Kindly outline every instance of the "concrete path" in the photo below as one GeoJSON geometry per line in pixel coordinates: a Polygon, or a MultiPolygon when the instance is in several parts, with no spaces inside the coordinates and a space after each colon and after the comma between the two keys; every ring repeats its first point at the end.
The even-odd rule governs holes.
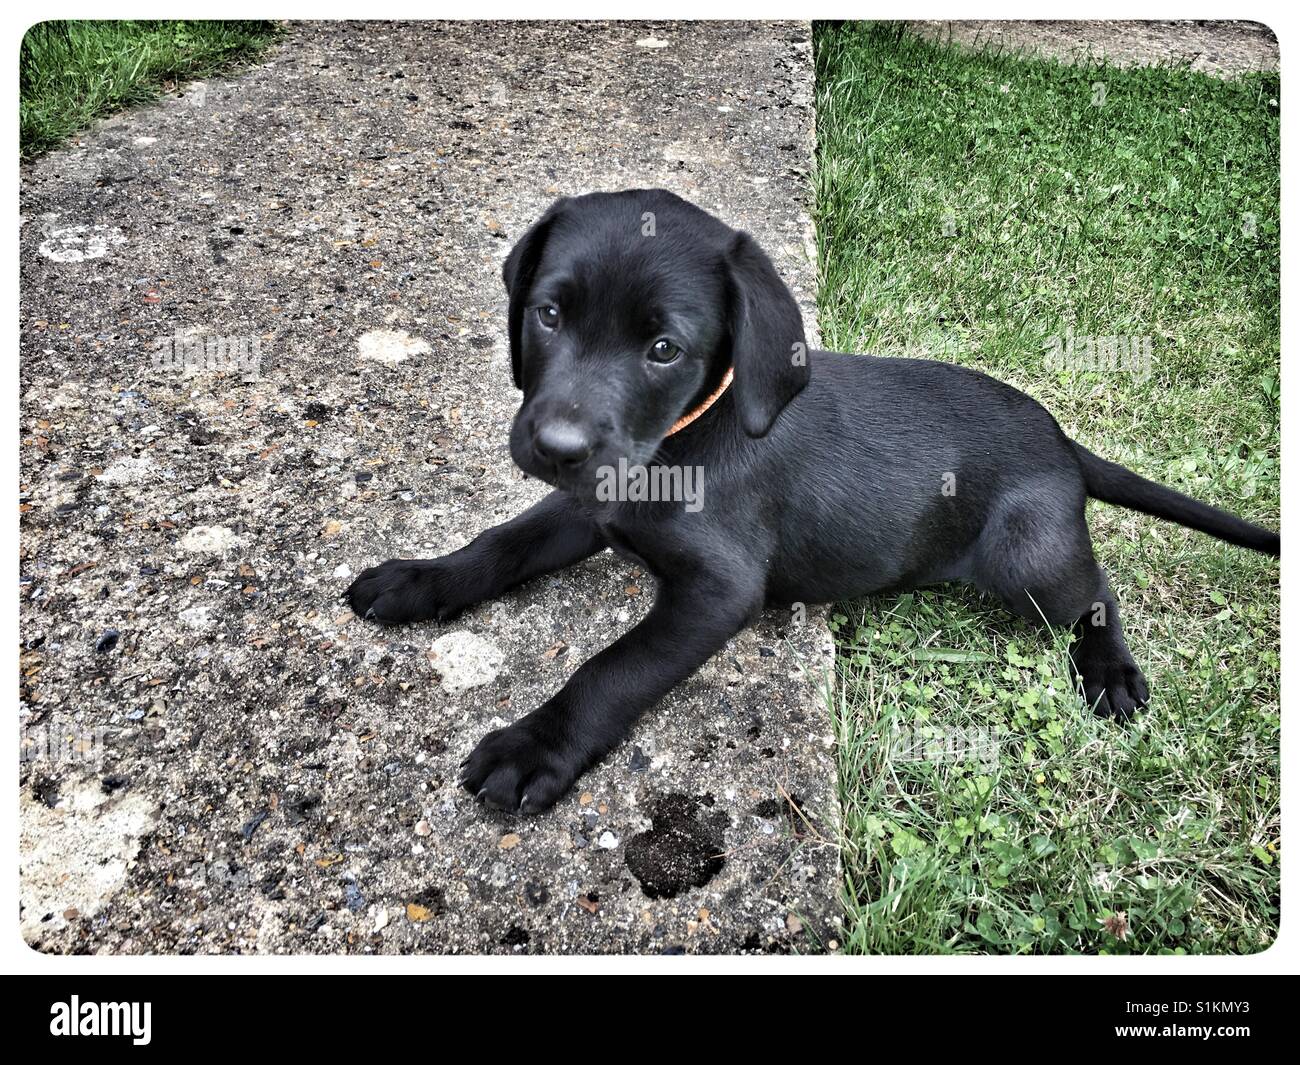
{"type": "Polygon", "coordinates": [[[1170,63],[1189,65],[1191,69],[1227,78],[1251,71],[1277,71],[1279,63],[1278,41],[1269,27],[1259,22],[1235,20],[918,20],[907,23],[915,32],[930,38],[974,47],[993,46],[1009,51],[1048,56],[1068,63],[1102,58],[1118,66],[1170,63]]]}
{"type": "Polygon", "coordinates": [[[455,786],[456,767],[482,734],[536,707],[582,661],[636,621],[653,595],[649,577],[607,554],[444,625],[384,630],[354,619],[336,597],[363,566],[394,555],[440,555],[522,509],[545,490],[512,468],[505,438],[518,398],[508,379],[499,262],[525,227],[557,194],[645,185],[669,187],[758,236],[813,316],[808,172],[813,135],[808,25],[328,24],[297,25],[264,65],[112,120],[24,171],[22,199],[22,713],[22,930],[29,944],[50,952],[702,952],[824,950],[840,935],[832,738],[820,684],[832,661],[824,618],[769,614],[646,718],[633,737],[547,816],[524,820],[485,812],[455,786]]]}

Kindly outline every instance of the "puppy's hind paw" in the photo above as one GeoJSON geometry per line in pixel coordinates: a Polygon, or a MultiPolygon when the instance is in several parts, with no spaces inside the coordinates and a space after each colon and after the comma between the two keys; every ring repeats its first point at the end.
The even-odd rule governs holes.
{"type": "Polygon", "coordinates": [[[1149,701],[1149,691],[1145,678],[1136,665],[1130,661],[1119,660],[1092,664],[1079,670],[1086,701],[1096,714],[1123,722],[1145,709],[1149,701]]]}

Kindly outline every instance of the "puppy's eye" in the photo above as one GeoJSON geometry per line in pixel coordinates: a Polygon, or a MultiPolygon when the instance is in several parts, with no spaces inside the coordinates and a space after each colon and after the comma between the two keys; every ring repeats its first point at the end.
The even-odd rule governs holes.
{"type": "Polygon", "coordinates": [[[647,356],[653,361],[662,364],[667,364],[676,360],[681,353],[680,349],[666,338],[662,338],[653,344],[647,356]]]}
{"type": "Polygon", "coordinates": [[[544,305],[536,309],[538,317],[541,324],[549,329],[554,329],[558,328],[560,321],[560,313],[559,308],[553,305],[544,305]]]}

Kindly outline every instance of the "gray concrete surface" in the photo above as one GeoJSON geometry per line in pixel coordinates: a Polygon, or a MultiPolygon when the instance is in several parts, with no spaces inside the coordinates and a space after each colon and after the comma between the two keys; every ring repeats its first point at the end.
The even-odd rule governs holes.
{"type": "Polygon", "coordinates": [[[645,719],[633,737],[552,812],[532,820],[487,813],[455,786],[456,766],[483,733],[534,708],[584,659],[638,619],[653,593],[647,576],[607,554],[443,625],[384,630],[354,619],[336,597],[363,566],[393,555],[439,555],[525,507],[544,490],[511,467],[505,432],[518,401],[507,372],[499,266],[511,242],[557,193],[662,184],[758,235],[813,317],[808,175],[812,134],[810,36],[807,24],[329,24],[297,24],[261,66],[110,120],[22,173],[21,338],[22,936],[41,952],[807,952],[834,948],[839,910],[832,738],[820,686],[832,660],[824,618],[769,614],[645,719]],[[196,341],[211,342],[210,362],[196,366],[196,341]]]}
{"type": "Polygon", "coordinates": [[[1251,71],[1277,71],[1279,63],[1278,39],[1264,23],[1238,20],[1043,20],[917,20],[907,23],[917,34],[972,47],[995,47],[1014,52],[1042,55],[1073,63],[1101,59],[1119,66],[1167,64],[1187,64],[1191,69],[1227,78],[1251,71]]]}

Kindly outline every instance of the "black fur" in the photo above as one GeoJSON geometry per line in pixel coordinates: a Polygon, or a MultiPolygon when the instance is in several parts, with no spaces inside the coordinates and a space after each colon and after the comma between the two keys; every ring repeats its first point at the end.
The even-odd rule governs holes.
{"type": "Polygon", "coordinates": [[[1089,496],[1172,520],[1257,551],[1279,554],[1279,536],[1140,477],[1074,444],[1035,400],[980,373],[939,362],[807,352],[797,303],[753,240],[666,191],[639,190],[559,200],[519,242],[505,263],[512,369],[524,396],[509,442],[519,467],[558,488],[542,502],[448,556],[426,561],[393,560],[363,572],[347,591],[356,613],[388,624],[442,618],[609,547],[642,563],[656,576],[657,596],[649,616],[586,663],[540,708],[482,740],[464,764],[464,785],[495,807],[530,813],[547,808],[623,738],[638,717],[707,660],[767,604],[823,602],[950,580],[972,581],[1027,618],[1077,627],[1071,656],[1088,701],[1099,713],[1124,718],[1148,702],[1147,686],[1125,643],[1108,583],[1094,560],[1084,511],[1089,496]],[[628,464],[703,468],[703,507],[693,512],[679,502],[602,502],[595,493],[597,470],[628,464]],[[676,435],[664,437],[676,420],[711,394],[734,363],[735,382],[703,417],[676,435]],[[668,365],[647,356],[661,337],[681,352],[668,365]]]}

